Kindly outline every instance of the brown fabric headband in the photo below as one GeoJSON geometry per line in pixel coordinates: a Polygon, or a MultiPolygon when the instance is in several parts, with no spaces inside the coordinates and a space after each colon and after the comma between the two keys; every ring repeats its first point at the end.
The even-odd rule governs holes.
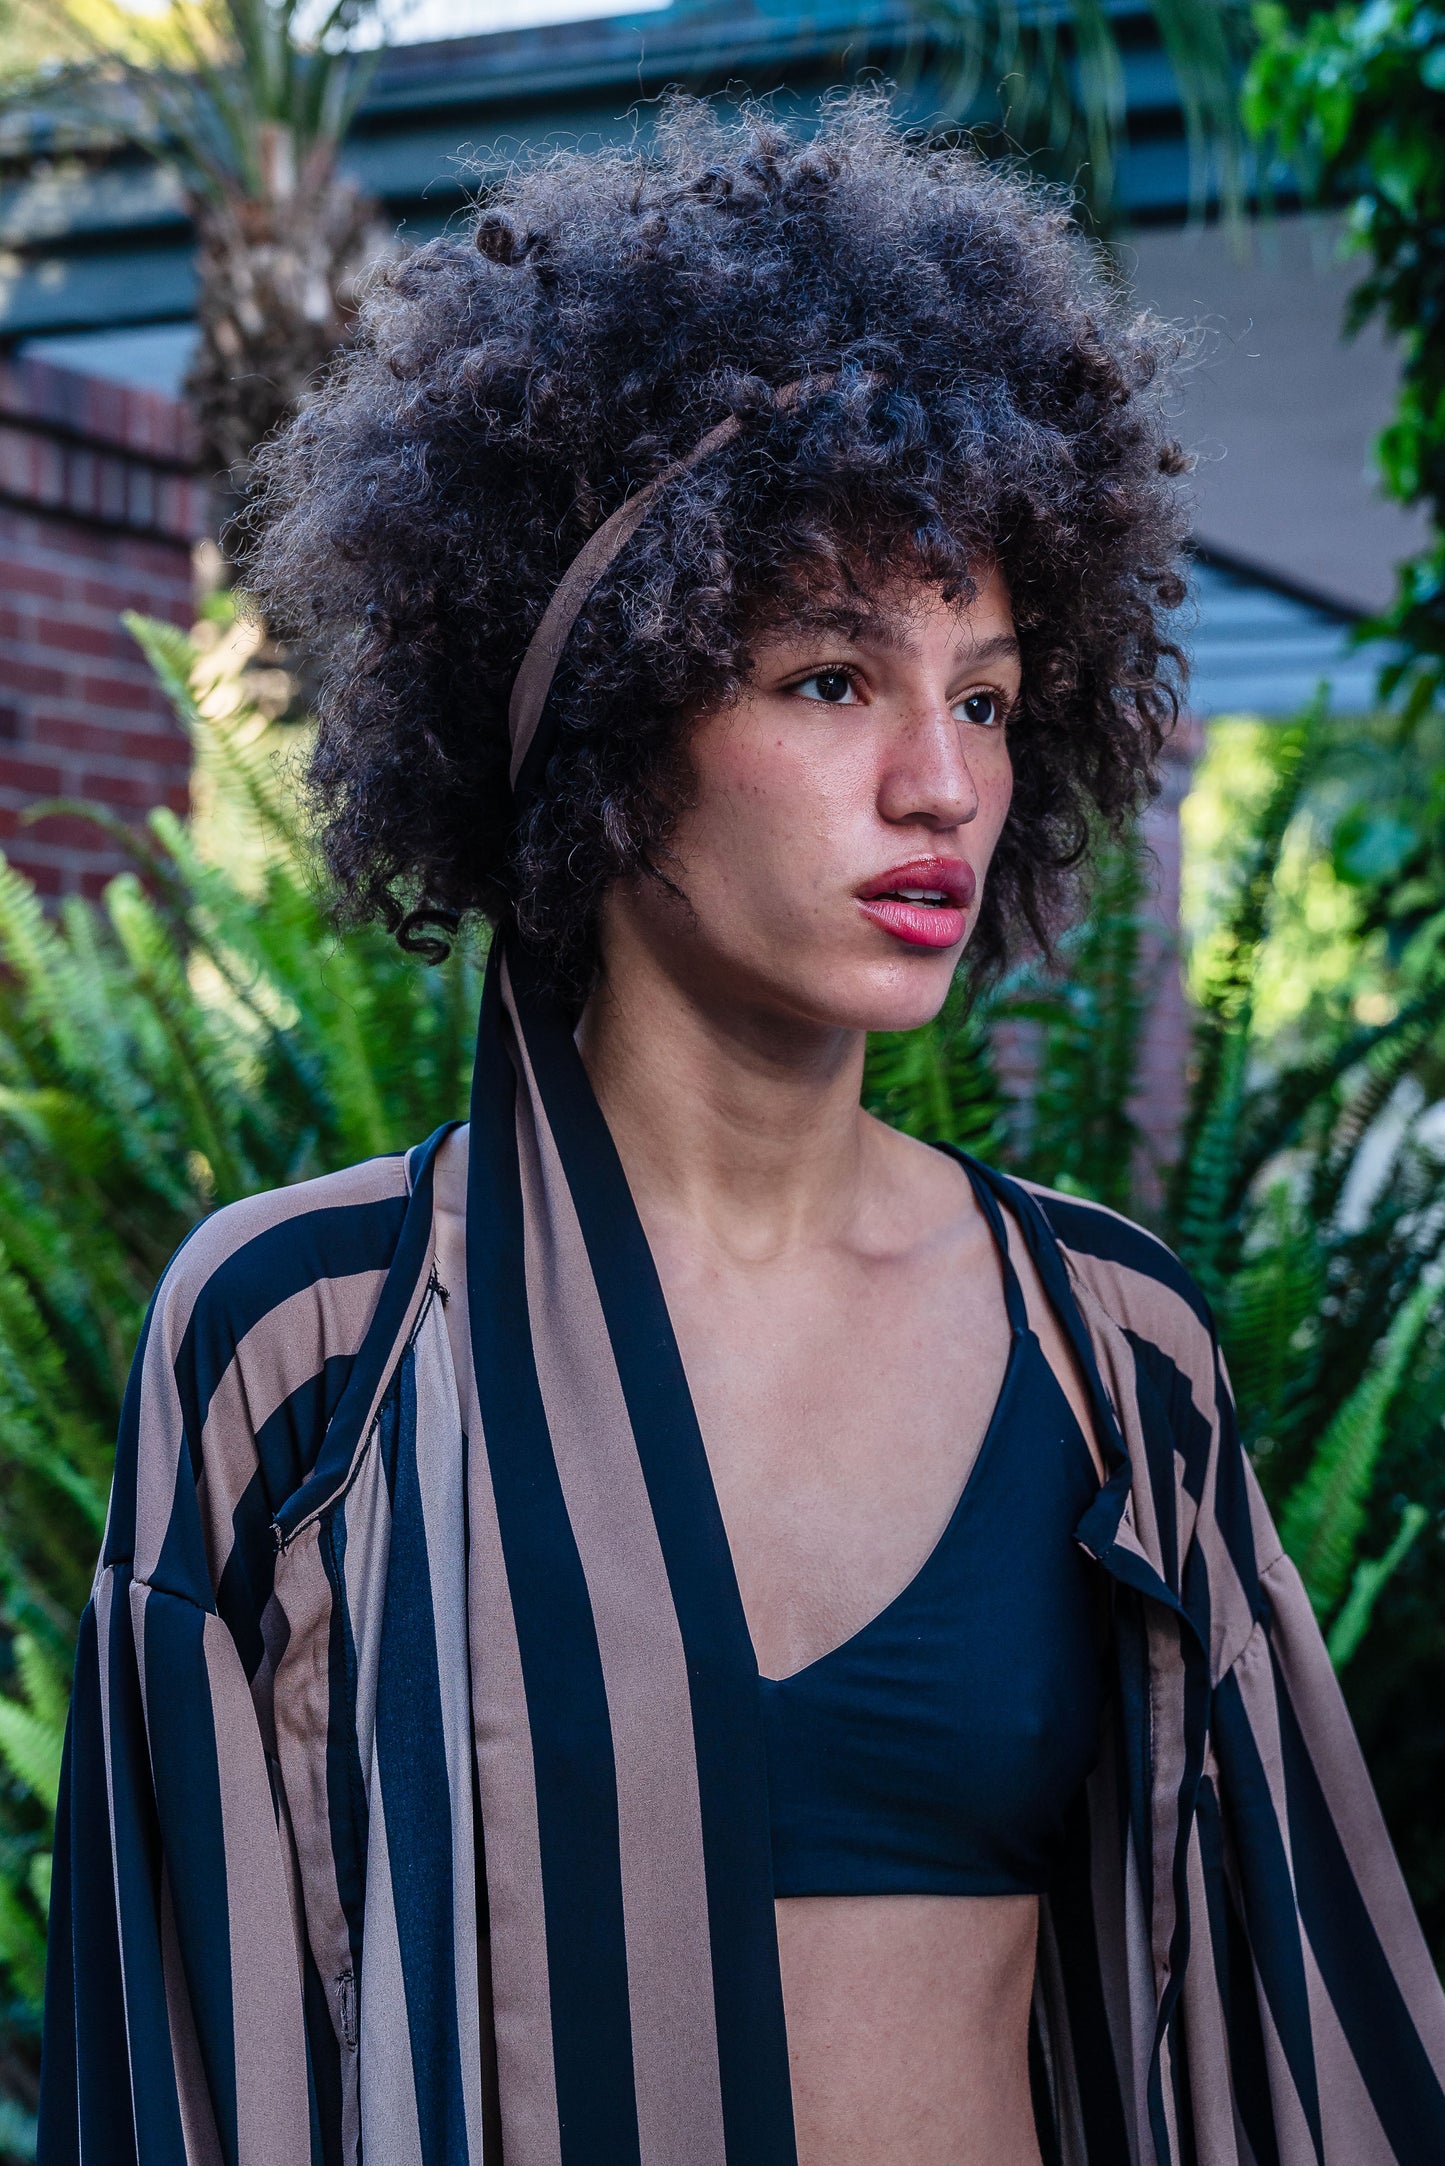
{"type": "MultiPolygon", "coordinates": [[[[624,502],[587,540],[565,572],[532,636],[515,677],[508,706],[511,750],[510,780],[514,789],[537,731],[556,668],[577,615],[606,570],[643,521],[657,492],[673,479],[737,437],[744,424],[732,414],[709,430],[688,453],[676,460],[624,502]]],[[[810,385],[825,388],[835,380],[832,372],[794,380],[777,390],[774,400],[779,408],[792,407],[810,385]]]]}

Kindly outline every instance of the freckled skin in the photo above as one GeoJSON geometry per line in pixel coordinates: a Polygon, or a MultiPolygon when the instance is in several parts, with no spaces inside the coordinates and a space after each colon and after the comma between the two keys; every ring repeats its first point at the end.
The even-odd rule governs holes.
{"type": "MultiPolygon", "coordinates": [[[[996,1253],[961,1168],[866,1116],[858,1106],[865,1032],[915,1028],[938,1013],[972,926],[1013,789],[1007,715],[1022,689],[1007,588],[994,572],[967,606],[918,584],[887,587],[849,638],[799,625],[757,644],[752,679],[736,702],[700,719],[689,742],[695,787],[675,835],[667,880],[620,883],[603,907],[603,976],[578,1036],[655,1254],[700,1419],[760,1670],[781,1677],[844,1641],[906,1585],[939,1536],[968,1473],[1002,1380],[1009,1339],[996,1253]],[[963,860],[978,881],[962,940],[943,950],[906,944],[863,914],[858,891],[892,868],[924,858],[963,860]]],[[[1027,2029],[1038,1918],[1034,1897],[789,1898],[776,1905],[801,2166],[1040,2166],[1027,2077],[1027,2029]]],[[[1034,1326],[1086,1433],[1092,1434],[1085,1391],[1020,1240],[1010,1240],[1034,1326]]]]}

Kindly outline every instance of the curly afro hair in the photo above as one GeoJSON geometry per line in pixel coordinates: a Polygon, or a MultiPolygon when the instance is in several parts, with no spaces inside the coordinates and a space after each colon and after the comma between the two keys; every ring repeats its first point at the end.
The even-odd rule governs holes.
{"type": "Polygon", "coordinates": [[[910,139],[877,92],[828,101],[811,132],[783,125],[766,110],[672,98],[647,143],[544,157],[513,172],[460,236],[435,240],[377,274],[344,357],[259,459],[249,576],[272,627],[320,654],[319,732],[308,776],[324,855],[348,916],[379,916],[423,954],[441,945],[418,929],[478,914],[517,926],[560,995],[580,1000],[595,976],[600,898],[617,877],[665,870],[670,825],[687,793],[687,722],[735,694],[750,670],[750,640],[803,604],[866,602],[880,580],[906,571],[966,599],[982,566],[1003,569],[1023,650],[1024,694],[1014,727],[1016,790],[969,957],[974,974],[997,968],[1020,938],[1048,944],[1093,831],[1125,820],[1149,795],[1184,667],[1163,619],[1184,597],[1178,566],[1187,521],[1163,396],[1177,335],[1133,310],[1063,204],[965,149],[910,139]],[[731,412],[745,422],[740,437],[669,484],[577,618],[552,693],[556,732],[539,796],[517,821],[506,782],[508,689],[561,572],[617,504],[731,412]],[[827,377],[789,410],[774,391],[809,376],[827,377]]]}

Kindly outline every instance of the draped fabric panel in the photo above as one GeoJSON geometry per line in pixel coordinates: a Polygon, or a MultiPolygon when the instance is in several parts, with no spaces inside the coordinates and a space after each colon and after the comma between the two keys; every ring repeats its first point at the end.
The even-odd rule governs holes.
{"type": "MultiPolygon", "coordinates": [[[[39,2161],[258,2166],[792,2166],[793,2143],[752,1653],[694,1414],[651,1256],[566,1021],[499,943],[489,967],[471,1122],[408,1153],[216,1213],[179,1252],[153,1304],[128,1393],[105,1545],[80,1640],[55,1858],[39,2161]]],[[[1108,1477],[1076,1531],[1112,1593],[1111,1692],[1104,1741],[1042,1911],[1032,2059],[1044,2157],[1065,2166],[1431,2166],[1445,2155],[1445,2009],[1317,1630],[1243,1455],[1207,1308],[1171,1254],[1114,1213],[981,1172],[1022,1230],[1093,1395],[1108,1477]]]]}

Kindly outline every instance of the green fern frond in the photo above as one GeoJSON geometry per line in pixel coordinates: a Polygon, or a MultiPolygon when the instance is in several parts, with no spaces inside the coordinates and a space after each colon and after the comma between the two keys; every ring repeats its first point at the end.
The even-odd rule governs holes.
{"type": "Polygon", "coordinates": [[[1178,1252],[1212,1302],[1221,1305],[1241,1236],[1238,1215],[1232,1204],[1250,1048],[1247,1017],[1238,1014],[1218,1033],[1212,1070],[1212,1088],[1199,1110],[1190,1150],[1176,1182],[1175,1222],[1178,1252]]]}
{"type": "Polygon", "coordinates": [[[1231,1374],[1248,1444],[1266,1441],[1272,1446],[1287,1441],[1293,1413],[1314,1377],[1318,1362],[1319,1320],[1328,1280],[1319,1229],[1299,1204],[1290,1182],[1277,1179],[1260,1199],[1251,1233],[1251,1245],[1226,1284],[1217,1290],[1220,1328],[1227,1341],[1231,1374]]]}
{"type": "Polygon", "coordinates": [[[1341,1407],[1321,1439],[1309,1469],[1288,1498],[1280,1518],[1280,1538],[1299,1569],[1317,1614],[1326,1616],[1344,1592],[1353,1569],[1392,1401],[1440,1295],[1434,1282],[1419,1284],[1391,1323],[1368,1373],[1341,1407]]]}
{"type": "Polygon", "coordinates": [[[1131,1204],[1138,1181],[1141,1134],[1134,1114],[1141,1046],[1147,1012],[1145,887],[1142,848],[1137,835],[1102,851],[1085,920],[1068,948],[1064,976],[1046,1000],[1027,1003],[1043,1026],[1028,1121],[1027,1172],[1048,1186],[1072,1188],[1122,1209],[1131,1204]]]}
{"type": "Polygon", "coordinates": [[[1194,1254],[1218,1272],[1230,1249],[1237,1182],[1218,1184],[1220,1153],[1226,1148],[1237,1157],[1243,1114],[1243,1088],[1253,1021],[1255,984],[1269,923],[1282,849],[1318,755],[1324,704],[1317,702],[1299,722],[1271,732],[1268,749],[1274,779],[1254,823],[1238,839],[1230,904],[1195,965],[1197,996],[1192,1083],[1170,1201],[1173,1222],[1188,1231],[1194,1254]],[[1202,1176],[1195,1160],[1208,1128],[1210,1162],[1202,1176]]]}
{"type": "Polygon", "coordinates": [[[47,1659],[36,1641],[25,1633],[16,1637],[15,1654],[26,1696],[22,1701],[0,1694],[0,1764],[53,1814],[57,1802],[64,1742],[65,1714],[63,1690],[58,1698],[47,1672],[47,1659]],[[33,1681],[39,1681],[39,1699],[34,1696],[33,1681]]]}
{"type": "Polygon", "coordinates": [[[1328,1634],[1328,1651],[1336,1671],[1342,1670],[1357,1650],[1371,1623],[1378,1599],[1428,1523],[1429,1514],[1419,1503],[1408,1503],[1403,1510],[1400,1527],[1380,1558],[1361,1561],[1355,1568],[1350,1590],[1328,1634]]]}
{"type": "Polygon", "coordinates": [[[40,1725],[53,1735],[63,1737],[69,1706],[69,1676],[59,1665],[53,1655],[32,1633],[18,1633],[12,1649],[25,1699],[40,1725]]]}
{"type": "MultiPolygon", "coordinates": [[[[43,2000],[45,1976],[45,1929],[20,1890],[6,1875],[0,1872],[0,1962],[8,1972],[23,2001],[37,2011],[43,2000]]],[[[0,2150],[5,2149],[5,2120],[0,2116],[0,2150]]],[[[11,2126],[23,2131],[25,2123],[18,2114],[11,2126]]],[[[30,2155],[34,2155],[32,2123],[32,2137],[30,2155]]]]}
{"type": "Polygon", "coordinates": [[[121,615],[121,622],[140,648],[179,721],[193,739],[205,735],[207,724],[196,700],[192,680],[196,657],[195,643],[188,633],[171,623],[128,610],[121,615]]]}
{"type": "Polygon", "coordinates": [[[997,1151],[1004,1135],[1004,1109],[981,1017],[954,1000],[932,1024],[910,1032],[872,1034],[868,1042],[862,1098],[868,1109],[906,1134],[955,1146],[985,1158],[997,1151]]]}

